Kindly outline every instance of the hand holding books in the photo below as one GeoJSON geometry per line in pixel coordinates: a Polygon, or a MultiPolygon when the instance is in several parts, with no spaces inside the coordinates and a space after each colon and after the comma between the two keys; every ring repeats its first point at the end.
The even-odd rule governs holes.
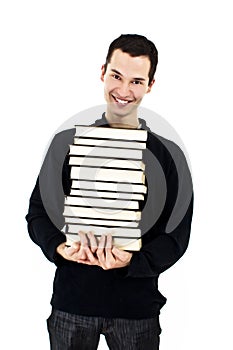
{"type": "Polygon", "coordinates": [[[110,234],[106,236],[102,235],[98,242],[93,232],[87,232],[87,233],[80,231],[79,234],[80,241],[74,242],[71,246],[67,246],[63,243],[57,247],[57,252],[67,260],[73,261],[78,263],[82,263],[88,265],[95,265],[100,267],[105,270],[124,267],[129,264],[132,257],[132,253],[127,251],[121,250],[116,247],[112,245],[112,237],[110,234]]]}

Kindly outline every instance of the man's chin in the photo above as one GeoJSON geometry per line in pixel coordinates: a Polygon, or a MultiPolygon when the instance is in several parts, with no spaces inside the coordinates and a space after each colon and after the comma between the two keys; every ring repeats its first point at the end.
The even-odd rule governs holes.
{"type": "Polygon", "coordinates": [[[114,103],[110,103],[109,105],[108,103],[108,111],[112,114],[110,115],[114,115],[118,117],[124,117],[129,116],[136,110],[138,106],[137,105],[129,104],[125,106],[119,106],[114,103]]]}
{"type": "Polygon", "coordinates": [[[114,117],[122,119],[128,117],[130,117],[130,113],[128,113],[125,111],[120,111],[112,110],[111,109],[110,114],[114,117]]]}

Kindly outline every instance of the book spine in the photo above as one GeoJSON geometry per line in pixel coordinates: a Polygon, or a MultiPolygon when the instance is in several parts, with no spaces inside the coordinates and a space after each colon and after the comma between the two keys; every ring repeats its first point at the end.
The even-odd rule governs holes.
{"type": "MultiPolygon", "coordinates": [[[[141,247],[141,239],[137,239],[123,238],[113,237],[113,244],[118,248],[123,250],[134,251],[139,251],[141,247]]],[[[67,240],[66,244],[68,245],[72,245],[72,243],[80,241],[80,239],[78,235],[74,234],[66,234],[66,238],[67,240]]],[[[97,239],[98,241],[98,236],[97,239]]]]}
{"type": "Polygon", "coordinates": [[[124,149],[124,151],[120,149],[116,148],[112,148],[85,146],[70,145],[70,155],[74,155],[96,157],[109,158],[130,159],[141,160],[142,158],[142,150],[128,149],[124,149]]]}
{"type": "Polygon", "coordinates": [[[146,141],[147,139],[147,131],[142,129],[134,129],[114,128],[110,128],[90,126],[84,126],[76,125],[76,130],[75,137],[86,137],[90,138],[111,139],[125,140],[136,141],[146,141]]]}
{"type": "Polygon", "coordinates": [[[95,236],[99,236],[99,237],[104,234],[106,235],[111,233],[112,237],[124,238],[127,238],[136,239],[141,237],[141,230],[139,229],[133,228],[129,228],[111,227],[113,228],[94,226],[89,226],[89,227],[81,225],[75,224],[68,224],[67,227],[67,233],[72,233],[77,235],[79,231],[87,232],[91,231],[95,233],[95,236]]]}
{"type": "Polygon", "coordinates": [[[80,189],[73,189],[71,188],[70,194],[71,196],[75,196],[88,197],[86,198],[93,197],[106,199],[107,198],[117,199],[134,200],[138,200],[142,201],[144,199],[144,195],[143,194],[131,193],[118,192],[102,191],[96,191],[80,189]]]}
{"type": "Polygon", "coordinates": [[[100,182],[80,180],[73,180],[72,183],[72,188],[75,189],[84,189],[97,190],[114,191],[126,193],[141,193],[145,194],[147,191],[147,187],[144,185],[136,184],[124,183],[104,182],[100,182]]]}
{"type": "Polygon", "coordinates": [[[143,142],[125,141],[115,140],[88,138],[86,138],[74,137],[74,145],[83,145],[96,146],[118,148],[125,149],[123,148],[130,149],[144,149],[146,148],[146,144],[147,143],[143,142]]]}
{"type": "Polygon", "coordinates": [[[145,166],[144,162],[135,160],[129,160],[113,159],[109,158],[91,157],[85,157],[79,156],[75,155],[77,156],[70,156],[69,161],[69,165],[82,166],[87,166],[109,168],[119,168],[128,169],[141,170],[145,171],[145,166]]]}
{"type": "Polygon", "coordinates": [[[70,206],[65,205],[63,215],[66,216],[73,216],[84,217],[114,220],[124,220],[128,221],[135,220],[137,221],[141,219],[141,212],[139,211],[127,210],[123,210],[99,208],[87,208],[82,207],[70,206]]]}
{"type": "Polygon", "coordinates": [[[139,223],[138,221],[123,221],[117,220],[93,219],[77,217],[65,216],[65,223],[74,224],[84,225],[89,226],[95,226],[114,227],[138,227],[139,223]]]}
{"type": "Polygon", "coordinates": [[[64,205],[86,206],[89,207],[112,208],[119,209],[139,209],[139,206],[138,201],[120,200],[115,200],[98,198],[90,197],[66,196],[64,205]]]}
{"type": "Polygon", "coordinates": [[[132,170],[110,169],[105,169],[101,168],[97,170],[95,168],[85,167],[79,167],[73,166],[71,169],[71,179],[96,180],[94,181],[109,181],[109,179],[114,182],[124,182],[137,183],[144,184],[145,182],[145,176],[143,171],[137,170],[132,170]]]}

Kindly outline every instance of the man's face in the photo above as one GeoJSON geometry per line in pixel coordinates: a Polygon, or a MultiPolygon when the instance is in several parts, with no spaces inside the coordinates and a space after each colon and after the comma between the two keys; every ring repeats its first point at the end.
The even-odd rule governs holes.
{"type": "Polygon", "coordinates": [[[110,61],[105,72],[103,65],[102,70],[101,79],[104,83],[104,93],[108,108],[108,112],[118,117],[129,116],[127,117],[135,116],[137,109],[145,94],[150,91],[154,81],[148,86],[149,78],[150,61],[148,57],[144,56],[133,57],[117,48],[113,53],[110,61]]]}

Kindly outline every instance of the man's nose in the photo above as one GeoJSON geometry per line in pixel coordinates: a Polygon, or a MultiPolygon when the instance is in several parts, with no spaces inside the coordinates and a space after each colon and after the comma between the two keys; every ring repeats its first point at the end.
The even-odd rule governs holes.
{"type": "Polygon", "coordinates": [[[128,97],[130,94],[130,84],[127,82],[122,82],[119,87],[118,90],[118,92],[120,96],[120,97],[124,98],[122,97],[128,97]]]}

